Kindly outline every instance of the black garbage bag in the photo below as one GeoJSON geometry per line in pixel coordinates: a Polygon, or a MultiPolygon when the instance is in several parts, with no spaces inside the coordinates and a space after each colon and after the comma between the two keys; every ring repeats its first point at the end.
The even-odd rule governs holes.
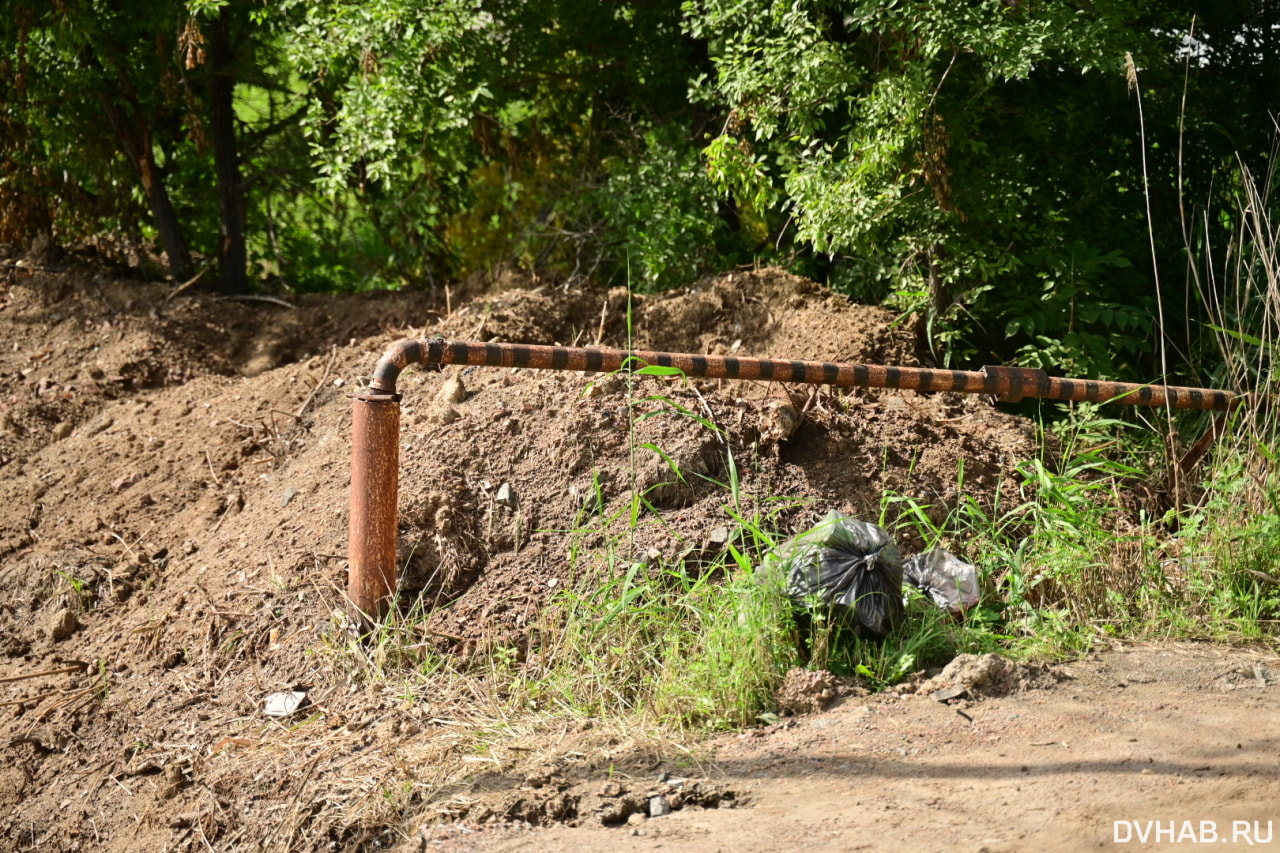
{"type": "Polygon", "coordinates": [[[786,593],[798,605],[812,608],[815,604],[828,606],[832,617],[863,638],[878,639],[887,635],[903,617],[902,582],[903,576],[902,563],[897,547],[887,532],[878,526],[857,520],[832,510],[818,526],[777,546],[765,559],[764,570],[784,576],[786,593]]]}
{"type": "Polygon", "coordinates": [[[946,550],[937,549],[908,558],[903,567],[905,583],[918,589],[932,600],[937,606],[954,614],[958,614],[979,602],[981,594],[976,567],[957,558],[946,550]]]}

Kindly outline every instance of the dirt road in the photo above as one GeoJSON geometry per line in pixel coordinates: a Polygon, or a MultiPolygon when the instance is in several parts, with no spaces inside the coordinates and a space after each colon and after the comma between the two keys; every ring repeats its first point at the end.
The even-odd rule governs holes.
{"type": "MultiPolygon", "coordinates": [[[[1194,850],[1280,850],[1273,828],[1280,813],[1280,658],[1207,646],[1165,645],[1109,650],[1057,668],[1064,677],[1055,687],[945,705],[922,695],[850,698],[830,710],[721,740],[699,772],[735,794],[736,808],[689,808],[608,829],[585,818],[581,828],[471,831],[442,825],[422,832],[421,849],[508,851],[776,851],[780,850],[971,851],[1194,850]]],[[[659,774],[689,772],[667,763],[644,778],[626,778],[627,789],[660,793],[659,774]]],[[[608,783],[603,777],[580,787],[599,789],[608,783]]]]}

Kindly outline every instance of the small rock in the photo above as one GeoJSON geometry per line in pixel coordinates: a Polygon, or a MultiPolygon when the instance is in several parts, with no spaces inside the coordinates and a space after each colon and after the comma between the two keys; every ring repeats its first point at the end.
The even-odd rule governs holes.
{"type": "Polygon", "coordinates": [[[455,376],[445,380],[435,398],[438,403],[445,405],[463,402],[467,397],[468,393],[460,377],[455,376]]]}
{"type": "Polygon", "coordinates": [[[712,530],[708,535],[704,550],[714,553],[718,553],[724,550],[731,538],[731,530],[727,527],[719,527],[712,530]]]}
{"type": "Polygon", "coordinates": [[[297,490],[292,487],[288,487],[281,499],[280,506],[282,507],[287,507],[290,502],[297,494],[297,490]]]}
{"type": "Polygon", "coordinates": [[[455,422],[461,417],[455,408],[450,405],[442,405],[435,409],[430,416],[430,420],[442,425],[446,425],[455,422]]]}
{"type": "Polygon", "coordinates": [[[503,482],[499,488],[496,495],[495,500],[497,504],[511,509],[515,509],[517,501],[513,488],[509,482],[503,482]]]}
{"type": "Polygon", "coordinates": [[[934,691],[928,695],[932,700],[942,703],[954,699],[962,697],[967,694],[968,688],[963,685],[957,685],[952,687],[934,691]]]}
{"type": "Polygon", "coordinates": [[[649,813],[649,817],[654,818],[664,816],[670,814],[672,810],[670,803],[665,796],[659,795],[650,798],[648,803],[649,813]]]}
{"type": "Polygon", "coordinates": [[[628,826],[637,827],[643,825],[647,819],[645,815],[637,812],[632,814],[628,817],[626,822],[628,826]]]}
{"type": "Polygon", "coordinates": [[[141,480],[142,476],[139,472],[132,472],[113,481],[111,485],[114,492],[119,492],[135,484],[141,480]]]}
{"type": "Polygon", "coordinates": [[[589,398],[615,394],[619,392],[623,389],[623,383],[621,378],[615,374],[611,374],[589,384],[583,395],[589,398]]]}
{"type": "Polygon", "coordinates": [[[54,441],[60,441],[70,436],[72,432],[72,425],[66,421],[56,424],[52,432],[52,437],[54,441]]]}
{"type": "Polygon", "coordinates": [[[52,640],[57,643],[69,637],[81,626],[76,615],[70,608],[65,608],[54,615],[49,625],[49,633],[52,640]]]}

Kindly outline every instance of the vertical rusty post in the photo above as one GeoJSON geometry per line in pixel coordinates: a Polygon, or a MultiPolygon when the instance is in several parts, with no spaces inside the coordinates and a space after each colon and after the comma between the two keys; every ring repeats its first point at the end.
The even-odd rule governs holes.
{"type": "Polygon", "coordinates": [[[368,620],[383,617],[393,605],[397,584],[397,562],[399,407],[399,396],[369,393],[355,397],[353,401],[352,432],[351,517],[350,522],[348,596],[353,606],[368,620]]]}

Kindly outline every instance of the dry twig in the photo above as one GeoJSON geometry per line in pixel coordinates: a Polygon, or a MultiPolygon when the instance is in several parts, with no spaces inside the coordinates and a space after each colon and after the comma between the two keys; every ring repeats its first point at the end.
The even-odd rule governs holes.
{"type": "Polygon", "coordinates": [[[331,373],[331,371],[337,356],[337,348],[335,346],[331,348],[330,356],[320,379],[307,397],[302,403],[294,415],[295,419],[300,420],[320,389],[325,384],[331,373]]]}
{"type": "Polygon", "coordinates": [[[74,665],[57,669],[44,670],[22,675],[0,678],[0,683],[8,683],[40,677],[75,672],[82,672],[88,670],[88,663],[79,662],[74,665]]]}

